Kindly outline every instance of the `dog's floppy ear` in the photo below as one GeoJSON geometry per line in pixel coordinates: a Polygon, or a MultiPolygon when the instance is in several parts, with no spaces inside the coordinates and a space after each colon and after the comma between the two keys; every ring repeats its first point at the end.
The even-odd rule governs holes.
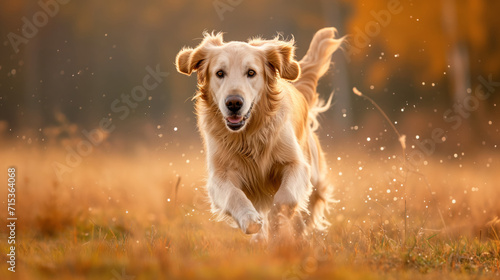
{"type": "Polygon", "coordinates": [[[280,77],[287,80],[294,81],[298,79],[300,75],[300,68],[299,64],[295,59],[295,49],[293,40],[287,41],[279,40],[277,37],[276,39],[267,41],[254,41],[249,44],[260,46],[264,49],[265,54],[265,58],[267,66],[271,67],[271,70],[279,73],[280,77]]]}
{"type": "Polygon", "coordinates": [[[209,48],[215,46],[222,46],[223,42],[223,37],[222,33],[216,33],[218,34],[204,32],[204,38],[202,42],[194,49],[190,48],[184,48],[177,54],[176,59],[176,67],[178,72],[185,74],[189,76],[193,71],[197,71],[202,67],[204,63],[207,58],[209,48]]]}
{"type": "Polygon", "coordinates": [[[206,52],[200,46],[195,49],[189,48],[185,48],[181,50],[178,54],[176,58],[176,67],[178,72],[185,74],[189,76],[193,71],[197,71],[199,69],[206,57],[206,52]]]}
{"type": "Polygon", "coordinates": [[[178,72],[188,75],[192,74],[191,73],[194,69],[190,66],[189,62],[191,54],[192,54],[193,50],[192,48],[184,48],[177,54],[176,59],[176,67],[178,72]]]}

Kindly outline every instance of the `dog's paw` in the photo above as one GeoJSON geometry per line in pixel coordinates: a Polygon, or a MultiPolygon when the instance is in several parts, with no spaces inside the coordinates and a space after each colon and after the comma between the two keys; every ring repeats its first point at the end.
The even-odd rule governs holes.
{"type": "Polygon", "coordinates": [[[240,227],[244,233],[249,234],[254,234],[258,232],[259,232],[262,227],[263,223],[263,221],[259,214],[255,212],[249,212],[243,216],[240,222],[240,227]]]}
{"type": "Polygon", "coordinates": [[[289,195],[283,195],[283,193],[279,194],[281,195],[276,195],[274,199],[272,208],[271,209],[271,216],[282,215],[285,217],[290,218],[294,215],[296,211],[298,206],[298,202],[297,201],[293,196],[289,195]]]}
{"type": "Polygon", "coordinates": [[[285,188],[280,188],[274,197],[272,211],[278,213],[280,213],[288,217],[292,217],[291,216],[299,205],[297,194],[294,194],[289,190],[285,188]]]}

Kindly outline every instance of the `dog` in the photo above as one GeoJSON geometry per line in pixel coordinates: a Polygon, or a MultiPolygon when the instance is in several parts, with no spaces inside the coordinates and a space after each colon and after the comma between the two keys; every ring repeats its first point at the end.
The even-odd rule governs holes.
{"type": "Polygon", "coordinates": [[[327,102],[320,99],[316,90],[318,81],[330,67],[332,54],[341,46],[343,39],[336,39],[336,28],[323,28],[316,33],[305,56],[299,62],[295,58],[294,40],[284,40],[279,36],[271,40],[255,38],[245,42],[234,41],[224,42],[222,33],[205,33],[202,42],[195,48],[184,47],[176,56],[176,67],[178,72],[188,75],[197,72],[197,91],[194,97],[198,125],[206,151],[208,172],[207,189],[213,212],[220,218],[231,218],[245,234],[255,234],[256,240],[267,240],[269,235],[276,236],[285,220],[291,221],[295,234],[304,234],[313,229],[324,230],[329,224],[325,217],[332,199],[332,186],[328,183],[325,157],[315,132],[318,127],[317,115],[329,109],[332,95],[327,102]]]}

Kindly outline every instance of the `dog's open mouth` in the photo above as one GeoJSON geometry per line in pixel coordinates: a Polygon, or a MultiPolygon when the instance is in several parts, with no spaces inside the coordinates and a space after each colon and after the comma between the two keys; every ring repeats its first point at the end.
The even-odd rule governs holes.
{"type": "Polygon", "coordinates": [[[252,104],[247,113],[243,116],[235,114],[236,115],[232,115],[226,118],[226,124],[231,130],[236,131],[242,128],[243,127],[250,116],[252,108],[253,108],[253,104],[252,104]]]}

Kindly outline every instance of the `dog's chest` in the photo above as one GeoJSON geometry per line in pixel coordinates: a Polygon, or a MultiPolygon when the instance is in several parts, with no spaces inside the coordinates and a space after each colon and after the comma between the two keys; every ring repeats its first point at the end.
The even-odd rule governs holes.
{"type": "Polygon", "coordinates": [[[240,168],[239,173],[241,180],[241,188],[250,200],[254,201],[272,199],[272,198],[278,189],[281,181],[283,167],[279,164],[273,162],[271,158],[267,156],[252,158],[244,157],[240,157],[238,167],[240,168]]]}

